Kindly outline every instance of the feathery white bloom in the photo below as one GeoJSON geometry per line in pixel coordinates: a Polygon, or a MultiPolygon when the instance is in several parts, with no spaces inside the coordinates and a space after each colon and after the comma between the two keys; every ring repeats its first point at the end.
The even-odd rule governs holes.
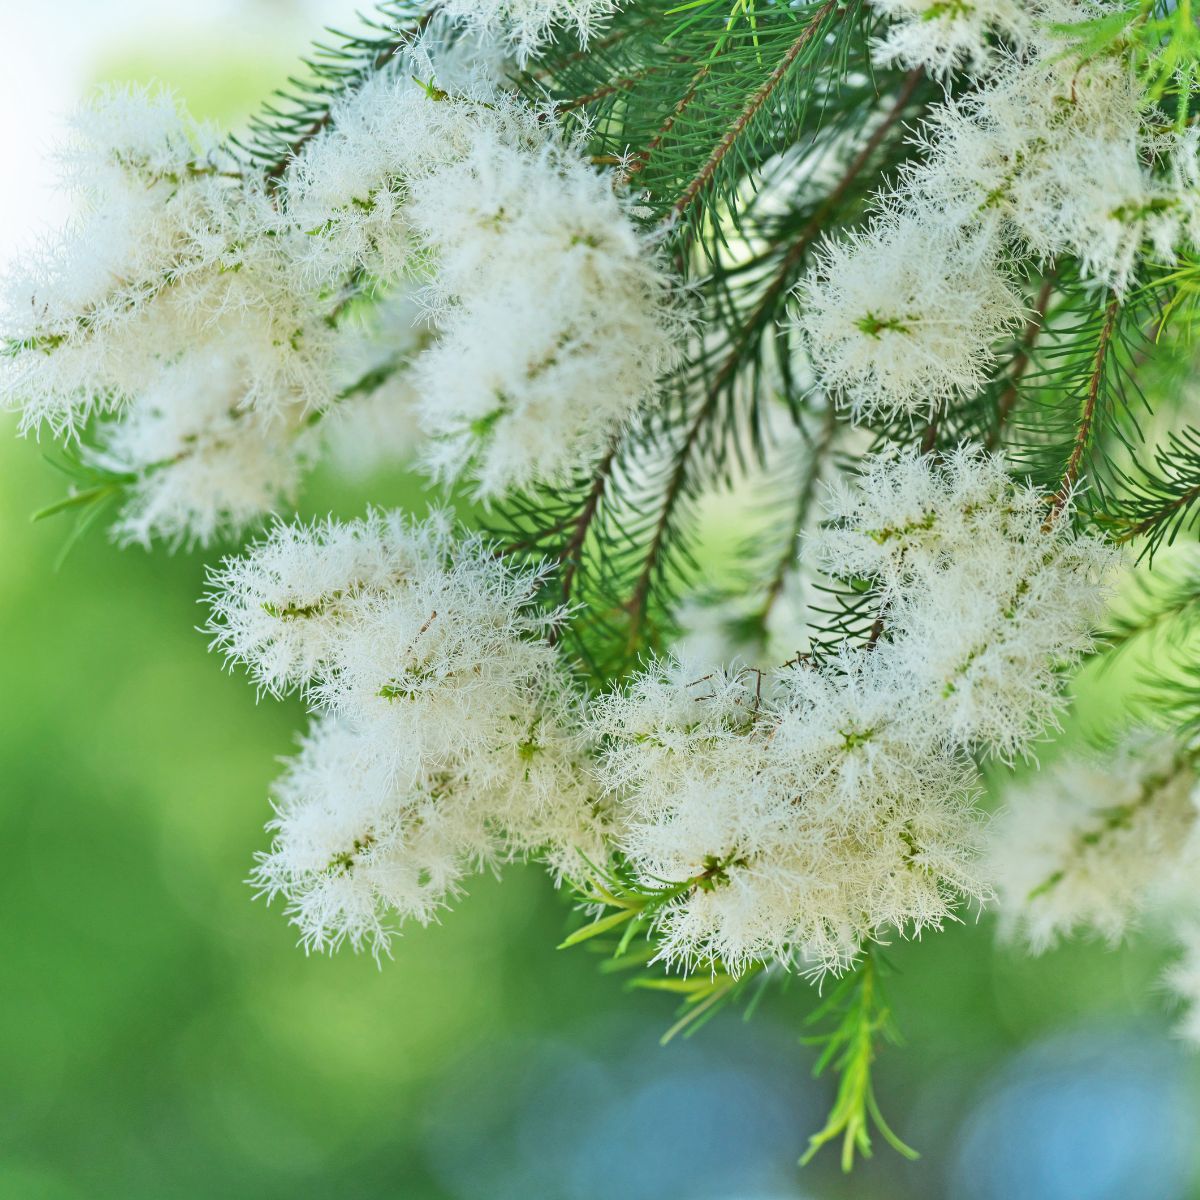
{"type": "Polygon", "coordinates": [[[1040,5],[1023,0],[873,0],[872,7],[892,19],[892,23],[872,47],[874,61],[879,65],[926,69],[934,76],[944,78],[959,70],[979,75],[994,64],[998,55],[993,39],[998,37],[1012,47],[1021,48],[1030,37],[1040,5]]]}
{"type": "Polygon", "coordinates": [[[229,661],[247,665],[257,685],[275,694],[296,688],[327,668],[335,651],[337,639],[352,607],[368,596],[385,594],[411,579],[419,582],[439,576],[451,551],[450,519],[441,512],[418,524],[398,513],[370,512],[364,520],[344,524],[331,518],[311,525],[278,522],[266,537],[240,555],[228,557],[210,575],[208,601],[212,609],[209,627],[214,647],[223,651],[229,661]]]}
{"type": "Polygon", "coordinates": [[[1169,133],[1170,122],[1148,102],[1135,70],[1119,56],[1095,56],[1082,61],[1052,38],[995,73],[979,90],[961,100],[950,100],[933,111],[919,139],[925,156],[904,173],[900,196],[894,202],[930,221],[1000,231],[1026,252],[1046,261],[1064,253],[1077,257],[1087,277],[1122,292],[1135,276],[1139,258],[1147,248],[1166,261],[1197,240],[1200,205],[1189,182],[1195,172],[1195,136],[1169,133]]]}
{"type": "Polygon", "coordinates": [[[399,780],[381,762],[376,743],[339,719],[319,715],[275,788],[276,818],[268,827],[274,834],[271,850],[260,855],[252,879],[269,899],[281,895],[306,947],[318,950],[335,949],[346,940],[357,950],[367,944],[378,957],[405,919],[427,923],[463,890],[465,876],[519,856],[536,855],[546,860],[554,874],[579,870],[582,852],[593,859],[601,852],[602,821],[580,762],[586,747],[577,718],[561,695],[544,696],[547,706],[535,714],[528,729],[489,750],[413,780],[399,780]]]}
{"type": "Polygon", "coordinates": [[[1200,1046],[1200,922],[1193,916],[1185,920],[1176,922],[1173,934],[1180,947],[1179,956],[1164,972],[1163,981],[1166,987],[1182,1005],[1183,1011],[1176,1025],[1176,1033],[1194,1046],[1200,1046]]]}
{"type": "Polygon", "coordinates": [[[377,278],[392,281],[404,274],[410,254],[421,248],[410,227],[408,208],[413,182],[467,155],[483,131],[500,131],[512,142],[542,139],[536,128],[537,111],[499,90],[485,72],[469,72],[453,95],[443,92],[432,95],[420,78],[431,78],[443,61],[406,57],[398,70],[382,70],[338,98],[331,108],[329,124],[290,164],[281,182],[281,228],[289,235],[298,230],[292,249],[308,283],[314,288],[338,283],[354,270],[368,270],[377,278]]]}
{"type": "Polygon", "coordinates": [[[428,921],[470,871],[516,856],[541,855],[557,875],[602,852],[607,815],[596,799],[587,767],[591,744],[581,716],[581,703],[545,636],[560,614],[543,614],[533,602],[540,572],[513,569],[478,538],[455,539],[444,515],[417,524],[394,514],[374,513],[352,524],[280,525],[243,556],[229,559],[211,576],[214,644],[249,667],[261,686],[276,692],[303,685],[316,717],[311,731],[279,787],[274,845],[261,859],[254,877],[268,895],[283,895],[307,945],[320,949],[348,941],[386,951],[392,917],[428,921]]]}
{"type": "Polygon", "coordinates": [[[914,739],[894,718],[906,711],[887,654],[851,653],[823,668],[802,666],[765,678],[753,672],[672,662],[655,664],[634,679],[625,693],[602,698],[593,711],[594,730],[605,739],[599,779],[618,799],[621,850],[647,887],[689,883],[657,915],[662,958],[689,966],[716,961],[735,973],[757,958],[774,957],[820,969],[845,968],[867,940],[941,924],[964,895],[984,894],[973,865],[978,852],[979,820],[972,805],[973,773],[965,759],[914,739]]]}
{"type": "Polygon", "coordinates": [[[436,781],[399,788],[379,769],[371,750],[354,731],[330,718],[318,718],[275,789],[274,841],[270,852],[260,855],[253,879],[268,899],[281,894],[306,946],[317,950],[334,949],[345,939],[357,950],[368,943],[377,954],[387,949],[393,916],[427,923],[455,892],[471,861],[492,858],[494,838],[477,818],[447,808],[436,781]]]}
{"type": "Polygon", "coordinates": [[[123,506],[113,532],[119,541],[147,546],[159,537],[171,543],[207,543],[223,532],[239,530],[281,501],[290,500],[315,449],[313,432],[296,426],[292,413],[274,418],[241,406],[245,392],[242,364],[218,346],[189,351],[163,370],[160,381],[133,400],[119,421],[105,422],[99,429],[103,450],[88,457],[108,470],[136,477],[123,493],[123,506]]]}
{"type": "Polygon", "coordinates": [[[586,47],[588,40],[602,23],[620,8],[620,0],[446,0],[442,10],[451,18],[458,20],[480,33],[502,41],[522,64],[552,38],[556,28],[567,27],[573,29],[581,45],[586,47]]]}
{"type": "Polygon", "coordinates": [[[1056,719],[1062,704],[1062,673],[1093,645],[1093,630],[1102,615],[1106,594],[1104,581],[1116,553],[1100,539],[1071,531],[1068,505],[1054,515],[1037,490],[1010,480],[1001,458],[964,444],[939,461],[912,453],[868,459],[855,488],[832,488],[827,507],[828,526],[809,541],[815,560],[834,577],[869,579],[879,595],[884,630],[896,654],[904,657],[917,694],[910,703],[923,707],[931,726],[952,745],[985,749],[1006,759],[1025,751],[1056,719]]]}
{"type": "Polygon", "coordinates": [[[1039,950],[1083,927],[1115,942],[1174,872],[1195,870],[1197,807],[1194,756],[1170,739],[1138,736],[1108,754],[1068,758],[1046,771],[1034,773],[1007,791],[1005,814],[996,822],[991,859],[1000,894],[1004,925],[1039,950]]]}
{"type": "Polygon", "coordinates": [[[994,362],[993,345],[1017,327],[1023,316],[1022,301],[1001,266],[996,241],[986,236],[962,237],[952,226],[906,214],[879,217],[867,229],[821,245],[813,272],[798,287],[799,311],[796,321],[817,383],[848,404],[855,419],[897,415],[928,416],[955,398],[978,391],[986,382],[994,362]]]}
{"type": "Polygon", "coordinates": [[[514,145],[510,133],[489,131],[481,122],[469,155],[414,184],[410,212],[412,222],[437,259],[429,293],[442,336],[417,362],[423,425],[434,439],[425,456],[430,469],[443,476],[470,475],[486,498],[541,480],[560,480],[601,451],[613,434],[654,396],[658,378],[678,360],[684,327],[672,300],[671,284],[655,249],[634,225],[625,202],[613,192],[613,176],[600,173],[548,131],[534,147],[514,145]]]}
{"type": "Polygon", "coordinates": [[[9,343],[0,390],[4,401],[24,404],[23,427],[46,421],[55,429],[72,428],[95,405],[110,406],[120,399],[143,364],[156,362],[164,347],[146,336],[143,319],[156,298],[193,273],[209,269],[225,247],[218,230],[228,222],[228,184],[220,176],[212,134],[191,122],[168,93],[109,89],[73,120],[72,139],[61,154],[63,184],[78,196],[82,210],[59,238],[45,243],[5,278],[4,334],[9,343]]]}
{"type": "Polygon", "coordinates": [[[455,547],[453,560],[443,568],[378,595],[355,598],[341,618],[331,655],[310,690],[319,706],[347,716],[371,738],[397,774],[418,771],[422,763],[442,764],[464,754],[483,751],[505,736],[517,736],[531,697],[557,669],[555,652],[542,638],[554,622],[531,605],[538,575],[511,571],[490,561],[482,544],[469,541],[455,547]]]}

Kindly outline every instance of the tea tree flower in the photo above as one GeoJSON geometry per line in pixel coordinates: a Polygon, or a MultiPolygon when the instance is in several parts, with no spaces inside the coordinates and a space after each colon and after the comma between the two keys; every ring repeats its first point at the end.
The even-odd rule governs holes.
{"type": "Polygon", "coordinates": [[[912,453],[868,460],[856,486],[831,490],[825,528],[810,540],[815,559],[830,575],[869,581],[879,597],[883,622],[894,651],[906,659],[911,678],[928,707],[928,719],[952,745],[988,749],[1004,758],[1023,752],[1051,725],[1062,706],[1062,672],[1093,646],[1093,631],[1103,612],[1106,575],[1113,562],[1113,552],[1101,539],[1072,532],[1066,511],[1053,515],[1036,489],[1012,482],[1000,458],[963,445],[940,462],[912,453]]]}
{"type": "Polygon", "coordinates": [[[685,329],[668,276],[650,239],[634,225],[628,206],[613,190],[613,179],[584,163],[572,147],[543,138],[540,145],[521,147],[482,128],[469,153],[415,187],[410,214],[416,230],[437,255],[439,269],[428,290],[443,336],[419,359],[420,419],[431,438],[425,459],[435,474],[474,478],[479,496],[490,497],[540,481],[558,482],[601,452],[615,431],[654,401],[659,377],[677,362],[685,329]]]}
{"type": "Polygon", "coordinates": [[[1023,47],[1031,34],[1040,6],[1012,0],[874,0],[873,7],[893,20],[875,45],[874,59],[882,65],[900,65],[908,68],[923,67],[936,76],[945,77],[960,69],[976,74],[986,71],[997,59],[997,38],[1015,48],[1023,47]]]}
{"type": "Polygon", "coordinates": [[[978,391],[988,378],[995,344],[1020,323],[1023,310],[1022,301],[999,264],[998,244],[986,237],[964,237],[939,222],[903,214],[880,218],[866,230],[823,245],[814,271],[800,284],[798,326],[804,338],[808,358],[819,385],[847,403],[856,419],[893,416],[928,417],[956,398],[978,391]]]}
{"type": "Polygon", "coordinates": [[[1106,755],[1072,757],[1008,790],[1005,809],[992,854],[1006,926],[1039,950],[1078,930],[1092,931],[1115,942],[1150,903],[1156,891],[1169,885],[1168,874],[1194,871],[1197,819],[1195,757],[1169,738],[1139,736],[1106,755]]]}
{"type": "Polygon", "coordinates": [[[500,41],[513,52],[522,64],[562,27],[571,30],[585,49],[589,39],[620,6],[620,0],[448,0],[444,8],[448,16],[467,23],[478,31],[500,41]]]}
{"type": "Polygon", "coordinates": [[[603,699],[594,710],[594,731],[604,740],[600,781],[617,796],[625,831],[619,838],[629,863],[646,881],[685,885],[657,916],[661,957],[690,967],[714,961],[735,974],[757,959],[776,958],[813,970],[844,969],[869,940],[941,924],[965,896],[985,894],[975,870],[980,824],[972,806],[973,784],[968,765],[892,719],[903,683],[894,677],[889,655],[846,657],[824,668],[803,666],[769,676],[675,661],[655,664],[632,682],[627,694],[603,699]]]}
{"type": "Polygon", "coordinates": [[[265,894],[283,896],[306,944],[321,950],[347,941],[385,951],[394,919],[430,920],[470,872],[515,856],[544,855],[556,873],[601,851],[605,817],[587,771],[589,746],[577,694],[545,637],[559,616],[540,612],[532,602],[540,573],[509,568],[478,538],[457,539],[441,514],[418,523],[394,514],[373,513],[363,522],[279,525],[244,556],[228,559],[212,578],[213,641],[272,692],[302,686],[315,714],[311,730],[278,786],[274,846],[260,860],[255,877],[265,894]]]}

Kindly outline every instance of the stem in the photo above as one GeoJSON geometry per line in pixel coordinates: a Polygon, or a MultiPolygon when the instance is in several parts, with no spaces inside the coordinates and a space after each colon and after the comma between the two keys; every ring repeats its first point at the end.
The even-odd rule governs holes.
{"type": "Polygon", "coordinates": [[[783,80],[802,52],[822,28],[827,17],[837,8],[838,0],[826,0],[792,44],[771,74],[750,98],[739,115],[714,148],[698,173],[672,207],[667,220],[674,221],[681,217],[709,184],[724,158],[751,121],[783,80]]]}
{"type": "MultiPolygon", "coordinates": [[[[579,568],[579,556],[591,525],[597,513],[607,487],[620,440],[619,435],[613,439],[607,452],[597,467],[587,499],[574,525],[571,536],[557,557],[563,567],[561,582],[564,604],[569,600],[574,580],[579,568]]],[[[557,640],[557,629],[551,632],[549,639],[552,643],[557,640]]]]}
{"type": "Polygon", "coordinates": [[[1071,453],[1058,490],[1053,499],[1046,524],[1051,525],[1068,501],[1081,470],[1085,454],[1094,434],[1095,412],[1104,374],[1107,356],[1116,319],[1120,309],[1120,302],[1115,297],[1109,303],[1106,309],[1092,366],[1085,398],[1071,453]]]}
{"type": "Polygon", "coordinates": [[[1115,540],[1120,543],[1124,543],[1145,534],[1170,517],[1174,513],[1200,499],[1200,483],[1189,489],[1158,509],[1152,514],[1128,529],[1115,540]]]}
{"type": "Polygon", "coordinates": [[[653,154],[679,118],[684,113],[695,97],[699,84],[709,71],[709,63],[700,67],[694,76],[687,91],[660,126],[655,135],[643,150],[635,158],[629,169],[628,178],[645,168],[653,154]]]}
{"type": "Polygon", "coordinates": [[[1046,314],[1053,291],[1055,279],[1052,271],[1044,279],[1035,302],[1034,310],[1024,328],[1021,340],[1021,350],[1012,361],[1009,382],[997,403],[996,424],[989,433],[985,444],[988,449],[995,449],[998,445],[1001,434],[1017,399],[1020,382],[1031,361],[1032,348],[1044,324],[1046,314]]]}
{"type": "Polygon", "coordinates": [[[654,73],[655,68],[649,67],[600,87],[589,93],[555,105],[555,111],[560,113],[574,110],[621,91],[630,89],[647,76],[654,73]]]}

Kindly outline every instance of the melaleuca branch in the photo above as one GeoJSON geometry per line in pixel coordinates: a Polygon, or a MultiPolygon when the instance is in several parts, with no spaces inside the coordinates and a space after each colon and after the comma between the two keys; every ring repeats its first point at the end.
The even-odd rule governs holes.
{"type": "Polygon", "coordinates": [[[1097,405],[1105,377],[1110,343],[1120,307],[1118,299],[1114,298],[1106,306],[1100,326],[1070,455],[1051,505],[1051,517],[1057,516],[1067,502],[1078,480],[1085,458],[1094,438],[1097,405]]]}
{"type": "Polygon", "coordinates": [[[891,1028],[879,951],[990,905],[1035,950],[1081,928],[1116,938],[1140,918],[1161,919],[1184,949],[1171,985],[1194,1004],[1187,1032],[1200,1036],[1200,935],[1160,900],[1159,882],[1186,889],[1196,872],[1197,591],[1193,558],[1152,564],[1153,553],[1195,532],[1200,506],[1200,440],[1191,408],[1200,224],[1200,170],[1194,116],[1200,47],[1188,5],[929,5],[917,0],[770,5],[700,0],[675,8],[614,0],[443,0],[427,7],[400,0],[313,56],[310,79],[266,109],[242,143],[220,138],[162,91],[108,89],[76,116],[63,157],[77,221],[16,271],[0,345],[0,391],[23,425],[62,438],[69,495],[42,513],[110,514],[117,541],[203,545],[260,531],[210,570],[208,636],[266,695],[299,695],[309,726],[273,789],[274,819],[251,876],[315,951],[348,946],[386,956],[403,922],[434,923],[478,870],[533,859],[574,884],[583,921],[562,944],[598,946],[635,987],[677,995],[682,1034],[792,976],[831,980],[828,1003],[811,1005],[822,1067],[839,1074],[833,1109],[804,1156],[839,1140],[846,1169],[877,1135],[911,1156],[878,1109],[874,1061],[891,1028]],[[288,519],[306,471],[340,438],[365,459],[480,503],[469,518],[368,509],[358,521],[288,519]],[[1121,712],[1140,728],[1009,779],[1063,721],[1074,673],[1139,653],[1154,665],[1121,712]],[[985,821],[979,792],[992,777],[1009,782],[1003,818],[985,821]],[[1111,579],[1123,570],[1139,580],[1110,613],[1111,579]],[[1145,548],[1138,567],[1119,561],[1123,541],[1145,548]]]}
{"type": "Polygon", "coordinates": [[[1043,331],[1055,286],[1054,272],[1049,272],[1041,283],[1034,305],[1021,337],[1020,348],[1011,362],[1004,387],[996,403],[994,422],[985,441],[989,449],[994,449],[998,446],[1006,424],[1018,397],[1022,379],[1032,362],[1035,344],[1039,334],[1043,331]]]}
{"type": "Polygon", "coordinates": [[[711,182],[722,162],[788,73],[796,64],[806,47],[821,35],[827,20],[838,8],[839,0],[826,0],[809,19],[803,30],[786,50],[779,62],[760,86],[748,99],[742,110],[715,146],[694,177],[671,207],[669,215],[671,219],[677,219],[684,215],[692,204],[711,182]]]}

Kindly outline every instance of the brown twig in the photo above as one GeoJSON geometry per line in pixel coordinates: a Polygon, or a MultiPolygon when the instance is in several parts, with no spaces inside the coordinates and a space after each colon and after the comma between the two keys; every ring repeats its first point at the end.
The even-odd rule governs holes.
{"type": "Polygon", "coordinates": [[[1042,329],[1056,279],[1051,271],[1044,279],[1035,302],[1034,308],[1023,330],[1020,351],[1012,360],[1008,384],[997,403],[996,422],[988,434],[985,444],[988,449],[995,449],[1017,399],[1021,380],[1030,364],[1033,346],[1042,329]]]}
{"type": "Polygon", "coordinates": [[[709,184],[724,158],[743,132],[785,77],[802,52],[823,27],[826,19],[837,7],[839,0],[826,0],[794,41],[770,75],[749,99],[741,112],[714,148],[700,170],[674,204],[668,218],[673,221],[681,217],[709,184]]]}
{"type": "Polygon", "coordinates": [[[1085,399],[1071,453],[1058,490],[1054,496],[1046,524],[1051,524],[1067,503],[1082,468],[1084,457],[1094,431],[1095,414],[1113,330],[1121,303],[1114,297],[1106,308],[1092,365],[1085,399]]]}
{"type": "Polygon", "coordinates": [[[672,111],[663,122],[654,136],[642,151],[635,155],[628,172],[628,179],[645,168],[653,155],[679,118],[683,114],[693,101],[700,83],[709,71],[709,64],[704,64],[697,71],[683,97],[677,102],[672,111]]]}
{"type": "Polygon", "coordinates": [[[579,556],[605,493],[620,441],[620,436],[614,437],[604,457],[597,466],[586,502],[574,524],[572,534],[557,557],[562,566],[561,584],[564,602],[568,602],[579,564],[579,556]]]}
{"type": "Polygon", "coordinates": [[[629,76],[623,77],[581,96],[557,103],[553,108],[556,113],[568,112],[632,87],[655,71],[655,67],[648,67],[629,76]]]}

